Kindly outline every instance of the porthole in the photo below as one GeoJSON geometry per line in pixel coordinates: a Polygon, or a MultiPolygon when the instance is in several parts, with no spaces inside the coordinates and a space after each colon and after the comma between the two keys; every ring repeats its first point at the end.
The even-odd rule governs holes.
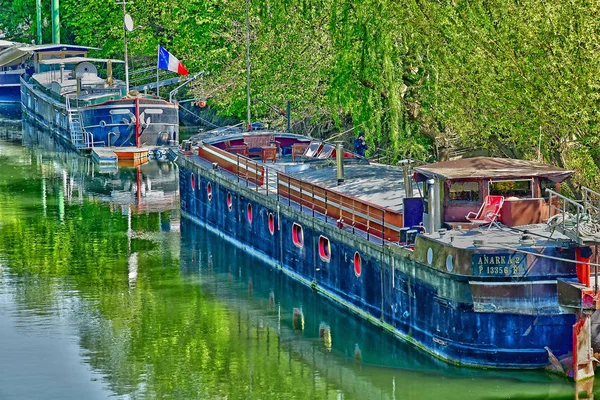
{"type": "Polygon", "coordinates": [[[208,182],[207,185],[207,198],[210,202],[212,199],[212,187],[211,182],[208,182]]]}
{"type": "Polygon", "coordinates": [[[359,277],[361,275],[362,269],[362,262],[360,254],[357,252],[355,252],[354,257],[354,270],[356,277],[359,277]]]}
{"type": "Polygon", "coordinates": [[[303,246],[303,229],[299,224],[295,223],[293,223],[292,230],[292,236],[294,244],[298,247],[302,248],[303,246]]]}
{"type": "Polygon", "coordinates": [[[232,202],[232,196],[230,192],[228,192],[227,195],[227,203],[228,209],[231,213],[233,207],[232,202]]]}
{"type": "Polygon", "coordinates": [[[274,217],[273,213],[269,213],[268,218],[268,223],[270,234],[273,235],[275,230],[275,224],[274,217]]]}
{"type": "Polygon", "coordinates": [[[195,176],[193,172],[191,175],[191,187],[192,191],[195,190],[195,176]]]}
{"type": "Polygon", "coordinates": [[[252,212],[252,204],[250,203],[248,203],[247,208],[247,218],[249,223],[251,224],[252,222],[253,217],[252,212]]]}
{"type": "Polygon", "coordinates": [[[432,248],[428,248],[427,255],[427,262],[430,266],[432,264],[433,258],[433,252],[432,248]]]}
{"type": "Polygon", "coordinates": [[[446,262],[446,267],[449,272],[452,272],[453,268],[453,257],[450,253],[447,257],[446,262]]]}
{"type": "Polygon", "coordinates": [[[329,239],[323,236],[319,236],[319,255],[322,261],[329,262],[331,259],[331,248],[329,239]]]}

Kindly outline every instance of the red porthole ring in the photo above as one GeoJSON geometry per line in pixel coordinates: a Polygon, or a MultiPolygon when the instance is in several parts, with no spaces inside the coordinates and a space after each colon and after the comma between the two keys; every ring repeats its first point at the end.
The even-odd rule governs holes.
{"type": "Polygon", "coordinates": [[[268,223],[270,234],[273,235],[275,230],[274,216],[273,213],[269,213],[268,218],[268,223]]]}
{"type": "Polygon", "coordinates": [[[207,185],[207,198],[210,202],[212,199],[212,186],[210,182],[208,182],[207,185]]]}
{"type": "Polygon", "coordinates": [[[251,224],[252,222],[253,217],[252,212],[252,204],[250,203],[248,203],[247,208],[247,218],[249,223],[251,224]]]}
{"type": "Polygon", "coordinates": [[[232,196],[230,192],[228,192],[227,195],[227,202],[228,210],[231,211],[232,211],[233,206],[232,205],[232,196]]]}
{"type": "Polygon", "coordinates": [[[303,246],[303,227],[296,223],[293,223],[292,230],[292,238],[294,243],[297,247],[302,248],[303,246]]]}
{"type": "Polygon", "coordinates": [[[362,262],[360,254],[357,252],[355,252],[354,257],[354,270],[356,277],[359,277],[361,275],[362,269],[362,262]]]}
{"type": "Polygon", "coordinates": [[[322,261],[329,262],[331,259],[331,248],[329,239],[323,236],[319,236],[319,255],[322,261]]]}
{"type": "Polygon", "coordinates": [[[191,175],[191,189],[194,190],[195,190],[195,176],[193,172],[191,175]]]}

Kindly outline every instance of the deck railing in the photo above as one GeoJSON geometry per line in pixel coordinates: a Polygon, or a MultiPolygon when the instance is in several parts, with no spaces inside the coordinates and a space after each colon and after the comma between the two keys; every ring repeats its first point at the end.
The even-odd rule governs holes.
{"type": "Polygon", "coordinates": [[[311,212],[313,216],[317,213],[323,215],[326,222],[333,219],[339,228],[351,227],[353,231],[357,229],[366,233],[368,239],[373,236],[384,241],[399,241],[400,230],[403,222],[403,216],[401,212],[391,210],[351,196],[278,172],[277,187],[280,198],[287,199],[288,205],[297,204],[301,210],[311,212]]]}
{"type": "Polygon", "coordinates": [[[262,165],[245,157],[231,153],[208,144],[203,144],[198,150],[198,156],[213,164],[233,174],[237,177],[238,183],[242,178],[248,187],[251,183],[257,189],[265,183],[265,167],[262,165]]]}
{"type": "Polygon", "coordinates": [[[327,222],[335,223],[339,228],[351,229],[354,234],[357,230],[365,233],[368,240],[373,238],[380,239],[382,243],[392,241],[398,242],[400,238],[400,229],[403,225],[403,212],[388,209],[360,199],[299,179],[256,162],[242,155],[230,153],[224,150],[208,144],[203,144],[198,151],[199,156],[214,166],[232,173],[239,183],[243,183],[257,191],[261,191],[268,196],[275,195],[279,201],[286,201],[288,205],[297,207],[303,212],[311,213],[315,217],[319,215],[327,222]]]}

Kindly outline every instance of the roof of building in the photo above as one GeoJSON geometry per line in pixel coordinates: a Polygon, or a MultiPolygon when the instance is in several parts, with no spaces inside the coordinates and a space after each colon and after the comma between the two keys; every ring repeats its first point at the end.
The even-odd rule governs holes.
{"type": "Polygon", "coordinates": [[[549,165],[532,161],[512,159],[485,157],[477,157],[447,161],[414,168],[419,182],[431,177],[436,177],[444,179],[465,179],[469,178],[476,179],[486,178],[499,179],[511,179],[537,177],[545,178],[555,182],[560,182],[568,178],[574,171],[567,170],[549,165]]]}

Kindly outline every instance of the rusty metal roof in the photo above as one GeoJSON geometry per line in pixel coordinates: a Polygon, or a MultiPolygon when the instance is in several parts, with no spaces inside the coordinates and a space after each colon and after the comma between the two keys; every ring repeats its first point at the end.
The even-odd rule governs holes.
{"type": "Polygon", "coordinates": [[[444,179],[465,179],[469,178],[478,179],[486,178],[497,179],[511,179],[537,177],[545,178],[555,182],[562,182],[575,172],[549,165],[531,161],[523,160],[486,157],[475,157],[442,162],[418,167],[414,169],[417,174],[417,180],[420,181],[434,176],[444,179]]]}

